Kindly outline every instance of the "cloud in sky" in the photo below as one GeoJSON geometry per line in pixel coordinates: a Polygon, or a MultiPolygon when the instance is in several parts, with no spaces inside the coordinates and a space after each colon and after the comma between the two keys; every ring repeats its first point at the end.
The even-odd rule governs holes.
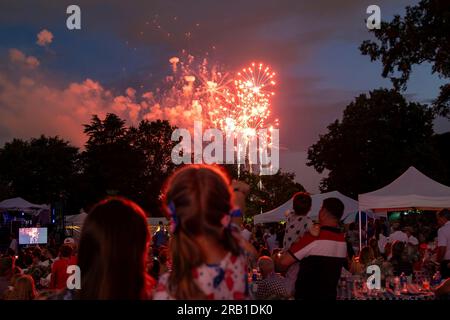
{"type": "Polygon", "coordinates": [[[35,57],[29,56],[17,49],[11,49],[9,68],[0,68],[0,139],[2,143],[15,137],[22,138],[28,138],[42,134],[53,135],[58,135],[78,146],[82,146],[86,140],[82,125],[89,123],[91,117],[95,114],[102,118],[108,113],[112,112],[124,119],[130,124],[136,124],[142,119],[154,120],[161,119],[169,120],[171,124],[183,127],[191,127],[193,119],[201,119],[201,113],[198,109],[190,110],[176,103],[163,107],[155,101],[153,92],[148,92],[138,95],[136,90],[130,87],[125,90],[124,94],[114,94],[111,90],[106,88],[98,81],[88,78],[79,82],[71,82],[65,86],[59,87],[54,84],[54,80],[38,68],[39,62],[35,57]]]}
{"type": "Polygon", "coordinates": [[[40,46],[47,46],[52,43],[53,39],[53,34],[49,31],[46,29],[42,29],[37,35],[37,39],[36,43],[40,46]]]}
{"type": "Polygon", "coordinates": [[[19,50],[14,48],[13,48],[9,50],[9,58],[12,63],[29,68],[29,69],[33,69],[37,68],[40,64],[39,60],[36,57],[32,56],[26,56],[26,54],[19,50]]]}

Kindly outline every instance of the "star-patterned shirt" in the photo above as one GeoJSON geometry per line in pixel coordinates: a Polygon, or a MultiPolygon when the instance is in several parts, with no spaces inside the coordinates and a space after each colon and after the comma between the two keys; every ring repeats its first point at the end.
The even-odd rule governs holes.
{"type": "MultiPolygon", "coordinates": [[[[235,256],[229,252],[219,264],[204,264],[198,267],[193,270],[193,280],[209,300],[243,300],[248,298],[248,280],[246,259],[244,255],[235,256]]],[[[161,276],[153,298],[156,300],[174,300],[168,291],[168,284],[169,272],[161,276]]]]}
{"type": "Polygon", "coordinates": [[[286,228],[285,233],[283,244],[283,249],[289,249],[291,245],[295,242],[307,232],[309,231],[314,224],[313,220],[310,217],[298,215],[293,212],[291,212],[287,218],[286,228]]]}

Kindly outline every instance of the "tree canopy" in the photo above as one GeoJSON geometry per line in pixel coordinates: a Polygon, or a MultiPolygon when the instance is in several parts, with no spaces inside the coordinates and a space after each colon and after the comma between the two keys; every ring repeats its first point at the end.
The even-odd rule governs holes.
{"type": "Polygon", "coordinates": [[[446,168],[433,144],[433,112],[424,105],[412,102],[407,102],[401,94],[394,90],[379,89],[359,96],[345,108],[341,122],[337,120],[328,126],[328,132],[320,137],[317,143],[311,146],[308,151],[308,165],[314,167],[320,174],[325,170],[329,171],[328,177],[323,179],[320,187],[322,191],[328,191],[337,190],[349,196],[356,198],[357,194],[372,191],[383,186],[392,181],[412,165],[439,181],[445,179],[446,168]]]}
{"type": "Polygon", "coordinates": [[[41,203],[49,203],[60,200],[72,193],[73,182],[79,173],[80,167],[78,156],[78,148],[71,146],[68,141],[63,140],[58,137],[50,137],[43,136],[26,141],[17,139],[7,143],[0,150],[0,177],[1,193],[2,199],[14,196],[20,196],[32,202],[41,203]]]}
{"type": "Polygon", "coordinates": [[[88,140],[85,146],[85,150],[81,155],[83,170],[81,182],[84,187],[84,196],[88,203],[93,203],[108,195],[122,195],[134,200],[152,214],[158,214],[159,194],[164,181],[175,167],[170,159],[171,151],[175,143],[171,141],[171,134],[174,129],[167,121],[159,121],[150,122],[146,120],[142,120],[137,127],[126,127],[125,122],[114,114],[108,114],[103,121],[94,115],[90,124],[85,125],[84,132],[88,135],[88,140]]]}
{"type": "MultiPolygon", "coordinates": [[[[365,40],[360,47],[361,54],[370,56],[372,61],[381,60],[383,67],[382,76],[390,78],[396,89],[405,89],[414,65],[418,65],[426,62],[431,64],[432,72],[445,79],[450,78],[450,0],[422,0],[415,6],[408,6],[404,17],[396,15],[391,22],[382,22],[381,28],[371,30],[378,41],[365,40]]],[[[433,102],[435,113],[442,116],[450,117],[450,82],[440,87],[440,94],[433,102]]]]}

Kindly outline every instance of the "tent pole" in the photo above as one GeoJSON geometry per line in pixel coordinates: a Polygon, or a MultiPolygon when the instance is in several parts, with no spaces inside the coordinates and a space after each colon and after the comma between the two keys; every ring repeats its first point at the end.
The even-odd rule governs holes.
{"type": "Polygon", "coordinates": [[[358,222],[359,228],[359,243],[360,251],[358,252],[361,252],[362,248],[362,238],[361,221],[361,210],[358,211],[359,217],[359,224],[358,222]]]}
{"type": "Polygon", "coordinates": [[[368,217],[366,212],[365,214],[365,224],[366,228],[365,229],[365,233],[366,237],[364,238],[366,239],[365,242],[366,247],[368,244],[368,217]]]}

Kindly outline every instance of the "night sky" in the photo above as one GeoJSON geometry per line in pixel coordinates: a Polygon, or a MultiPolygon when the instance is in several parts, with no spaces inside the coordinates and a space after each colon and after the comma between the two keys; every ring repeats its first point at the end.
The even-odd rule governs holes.
{"type": "MultiPolygon", "coordinates": [[[[358,0],[336,1],[291,1],[235,0],[217,1],[208,0],[188,1],[46,1],[0,0],[0,145],[15,137],[24,138],[34,137],[41,134],[58,135],[81,147],[85,140],[82,131],[82,124],[87,123],[93,113],[103,116],[108,112],[118,113],[133,124],[140,120],[136,112],[142,94],[155,89],[170,70],[169,57],[178,56],[182,48],[196,57],[207,57],[211,62],[221,64],[234,71],[254,61],[269,64],[277,73],[276,97],[271,111],[280,121],[281,165],[284,170],[297,172],[297,179],[311,192],[317,192],[319,177],[312,168],[305,167],[306,149],[317,140],[320,133],[325,133],[328,124],[341,116],[342,110],[358,94],[381,87],[391,87],[391,83],[381,77],[381,65],[360,54],[358,48],[363,40],[372,39],[365,25],[366,9],[373,1],[358,0]],[[74,3],[81,7],[82,30],[69,31],[66,27],[66,7],[74,3]],[[39,42],[38,35],[44,28],[50,32],[40,35],[39,42]]],[[[437,96],[441,82],[437,77],[432,75],[430,66],[424,65],[414,69],[406,95],[407,99],[427,103],[437,96]]],[[[406,5],[415,5],[417,1],[379,1],[383,20],[390,20],[394,14],[404,14],[406,5]]],[[[437,120],[435,130],[439,132],[449,131],[448,121],[437,120]]]]}

